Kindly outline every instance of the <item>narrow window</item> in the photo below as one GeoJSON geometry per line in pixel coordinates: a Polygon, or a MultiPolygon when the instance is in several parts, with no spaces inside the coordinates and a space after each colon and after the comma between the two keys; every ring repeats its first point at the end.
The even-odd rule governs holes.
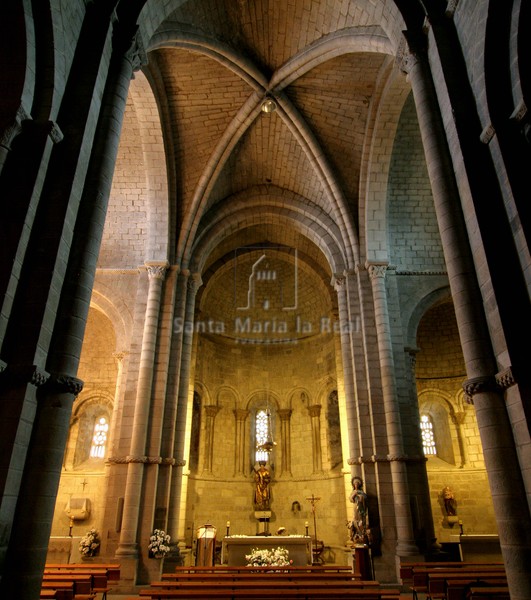
{"type": "Polygon", "coordinates": [[[268,452],[263,449],[271,437],[270,424],[270,418],[266,411],[263,409],[258,411],[256,415],[255,426],[256,449],[255,454],[255,462],[267,461],[269,456],[268,452]]]}
{"type": "Polygon", "coordinates": [[[436,455],[437,453],[433,429],[433,425],[431,419],[426,415],[422,415],[420,423],[421,433],[422,437],[423,449],[425,455],[436,455]]]}
{"type": "Polygon", "coordinates": [[[100,417],[96,422],[94,428],[91,448],[90,453],[90,458],[104,458],[105,454],[109,426],[106,417],[100,417]]]}

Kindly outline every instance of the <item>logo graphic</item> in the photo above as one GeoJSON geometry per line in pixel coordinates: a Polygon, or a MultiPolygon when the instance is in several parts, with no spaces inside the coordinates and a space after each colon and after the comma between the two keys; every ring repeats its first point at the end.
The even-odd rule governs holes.
{"type": "MultiPolygon", "coordinates": [[[[261,254],[254,262],[241,264],[235,263],[235,303],[237,311],[250,311],[254,309],[261,309],[266,311],[272,308],[288,311],[296,310],[298,306],[298,277],[297,250],[290,249],[289,255],[294,257],[293,263],[274,256],[273,248],[253,247],[253,250],[259,250],[261,254]],[[241,291],[244,286],[246,282],[246,291],[241,291]]],[[[249,248],[245,248],[245,253],[249,252],[249,248]]]]}

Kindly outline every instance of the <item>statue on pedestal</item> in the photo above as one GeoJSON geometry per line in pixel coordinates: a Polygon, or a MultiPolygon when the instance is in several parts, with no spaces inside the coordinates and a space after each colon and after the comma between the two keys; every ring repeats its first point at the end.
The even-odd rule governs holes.
{"type": "Polygon", "coordinates": [[[368,516],[367,495],[363,490],[363,482],[360,477],[356,476],[352,478],[352,491],[349,498],[353,505],[353,516],[349,525],[351,542],[358,544],[369,544],[368,516]]]}
{"type": "Polygon", "coordinates": [[[270,496],[270,490],[269,486],[271,479],[270,471],[266,467],[266,461],[259,461],[259,468],[254,470],[254,478],[256,485],[255,487],[254,502],[256,510],[269,510],[271,497],[270,496]]]}

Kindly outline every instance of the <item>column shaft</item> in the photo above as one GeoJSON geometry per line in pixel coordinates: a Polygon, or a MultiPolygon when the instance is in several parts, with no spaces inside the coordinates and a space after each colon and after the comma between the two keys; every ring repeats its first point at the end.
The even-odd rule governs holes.
{"type": "Polygon", "coordinates": [[[382,265],[369,265],[368,269],[373,289],[373,297],[382,383],[382,387],[388,443],[389,455],[393,488],[393,496],[397,534],[397,556],[405,556],[418,554],[419,550],[415,544],[412,523],[408,482],[400,421],[400,417],[394,372],[394,362],[385,283],[385,275],[386,267],[382,265]]]}
{"type": "Polygon", "coordinates": [[[147,266],[149,281],[149,285],[142,342],[133,424],[131,438],[130,454],[128,458],[128,463],[120,541],[116,556],[136,557],[138,549],[137,538],[142,490],[143,473],[145,466],[145,457],[151,399],[151,390],[153,379],[154,365],[163,278],[167,267],[167,263],[158,264],[152,263],[147,266]]]}
{"type": "Polygon", "coordinates": [[[469,396],[474,398],[477,419],[494,506],[503,506],[505,510],[496,510],[496,516],[501,548],[505,563],[511,595],[514,600],[523,600],[531,597],[531,519],[510,422],[501,389],[495,387],[495,376],[497,369],[470,247],[451,160],[433,83],[425,56],[419,53],[408,57],[408,69],[416,106],[441,237],[467,373],[469,379],[465,386],[469,396]]]}

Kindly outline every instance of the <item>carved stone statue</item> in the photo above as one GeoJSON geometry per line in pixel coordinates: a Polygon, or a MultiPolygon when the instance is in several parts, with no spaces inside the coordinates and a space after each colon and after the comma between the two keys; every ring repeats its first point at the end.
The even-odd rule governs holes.
{"type": "Polygon", "coordinates": [[[353,543],[360,544],[369,544],[368,516],[367,495],[363,490],[363,480],[356,476],[352,480],[352,491],[349,498],[353,505],[353,515],[352,520],[349,525],[350,533],[350,538],[353,543]]]}
{"type": "Polygon", "coordinates": [[[449,486],[445,486],[442,491],[442,495],[444,506],[447,516],[456,516],[457,512],[457,503],[453,492],[449,486]]]}
{"type": "Polygon", "coordinates": [[[271,479],[270,473],[266,466],[266,461],[259,461],[259,469],[254,469],[254,479],[256,484],[255,489],[254,503],[257,510],[268,510],[270,507],[270,490],[269,486],[271,479]]]}

